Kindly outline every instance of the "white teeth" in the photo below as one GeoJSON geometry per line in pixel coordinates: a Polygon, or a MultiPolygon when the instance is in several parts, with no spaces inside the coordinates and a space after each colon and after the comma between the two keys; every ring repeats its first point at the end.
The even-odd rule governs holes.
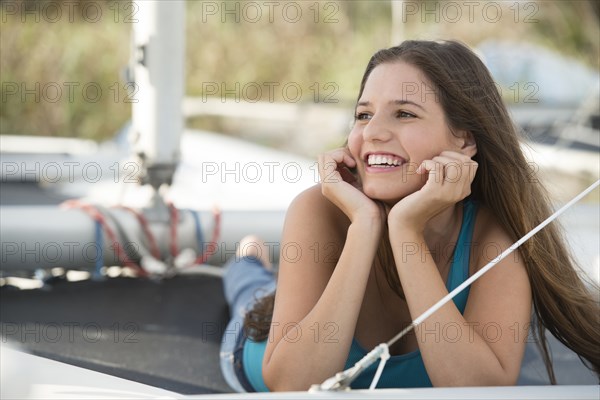
{"type": "Polygon", "coordinates": [[[384,167],[389,166],[396,166],[401,164],[403,162],[398,158],[393,156],[385,155],[369,155],[367,160],[368,166],[380,166],[384,167]]]}

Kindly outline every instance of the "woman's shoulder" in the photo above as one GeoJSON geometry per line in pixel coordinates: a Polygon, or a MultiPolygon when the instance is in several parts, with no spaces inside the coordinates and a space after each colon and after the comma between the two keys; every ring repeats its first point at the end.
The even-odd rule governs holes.
{"type": "Polygon", "coordinates": [[[474,233],[473,237],[481,240],[497,238],[501,236],[506,236],[508,239],[508,235],[503,229],[498,217],[490,208],[483,204],[478,203],[477,210],[477,216],[474,233]]]}
{"type": "Polygon", "coordinates": [[[490,208],[482,204],[478,204],[477,216],[472,239],[473,244],[472,251],[472,257],[476,262],[474,266],[476,271],[482,267],[512,245],[514,241],[505,229],[500,221],[500,217],[495,214],[490,208]]]}
{"type": "Polygon", "coordinates": [[[291,203],[286,214],[286,222],[291,221],[296,226],[301,226],[305,229],[310,226],[317,230],[325,229],[328,233],[337,232],[346,232],[350,223],[350,221],[345,214],[324,196],[321,191],[321,184],[316,184],[298,194],[291,203]]]}
{"type": "Polygon", "coordinates": [[[288,210],[288,214],[292,213],[299,216],[306,218],[314,223],[319,220],[329,224],[347,229],[350,222],[343,212],[324,196],[322,193],[320,184],[316,184],[300,193],[293,200],[288,210]]]}

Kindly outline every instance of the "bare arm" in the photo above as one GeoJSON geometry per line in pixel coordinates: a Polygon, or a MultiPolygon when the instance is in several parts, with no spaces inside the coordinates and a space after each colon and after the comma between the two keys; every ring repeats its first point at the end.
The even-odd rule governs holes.
{"type": "Polygon", "coordinates": [[[341,212],[323,196],[317,186],[300,195],[291,206],[287,215],[281,244],[282,252],[273,320],[263,365],[263,374],[266,385],[273,391],[290,390],[306,390],[312,384],[321,382],[343,368],[350,348],[365,290],[366,284],[380,236],[381,217],[375,214],[373,219],[367,217],[355,219],[348,227],[345,237],[335,225],[341,212]],[[324,250],[332,246],[343,246],[337,263],[331,263],[324,250]],[[302,257],[287,258],[282,250],[286,248],[298,248],[302,257]]]}
{"type": "Polygon", "coordinates": [[[352,341],[368,278],[381,234],[383,224],[381,208],[361,192],[359,180],[348,169],[357,165],[347,148],[341,148],[319,155],[319,165],[320,185],[305,192],[296,199],[288,211],[282,239],[282,259],[274,311],[269,340],[263,362],[263,377],[270,390],[297,390],[308,389],[311,384],[318,383],[343,368],[352,341]],[[311,259],[307,256],[309,249],[324,249],[332,245],[342,248],[332,261],[319,257],[311,259]],[[285,259],[284,248],[296,245],[304,255],[293,262],[285,259]],[[298,334],[292,338],[286,328],[295,325],[298,334]],[[317,335],[309,335],[310,329],[317,335]],[[334,336],[326,336],[333,330],[334,336]]]}
{"type": "MultiPolygon", "coordinates": [[[[511,385],[516,383],[525,346],[526,328],[529,324],[531,308],[531,290],[523,261],[516,252],[512,257],[508,257],[472,285],[463,317],[452,301],[448,303],[417,328],[416,334],[423,360],[432,383],[436,386],[511,385]]],[[[454,152],[443,152],[440,156],[424,161],[420,173],[435,171],[434,179],[429,178],[422,189],[408,196],[393,207],[388,217],[392,247],[397,268],[412,318],[416,318],[448,293],[436,265],[431,257],[423,234],[427,221],[468,195],[475,171],[469,158],[454,152]],[[458,179],[444,179],[444,165],[452,162],[464,165],[458,179]],[[404,251],[407,244],[418,247],[417,253],[404,251]]],[[[490,256],[489,249],[504,250],[512,244],[507,235],[491,217],[484,221],[485,231],[473,239],[473,245],[479,246],[470,262],[480,269],[499,253],[490,256]]]]}

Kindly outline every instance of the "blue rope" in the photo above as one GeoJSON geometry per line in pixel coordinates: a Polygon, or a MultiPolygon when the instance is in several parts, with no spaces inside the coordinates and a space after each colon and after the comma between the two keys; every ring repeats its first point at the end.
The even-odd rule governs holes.
{"type": "Polygon", "coordinates": [[[103,238],[102,225],[100,221],[96,221],[95,226],[95,239],[96,243],[97,255],[95,262],[95,270],[93,276],[96,280],[97,279],[102,277],[101,273],[103,265],[103,238]]]}
{"type": "Polygon", "coordinates": [[[201,255],[203,251],[203,248],[202,248],[204,240],[201,228],[200,219],[197,211],[191,210],[187,209],[192,215],[194,219],[196,236],[198,252],[199,255],[201,255]]]}

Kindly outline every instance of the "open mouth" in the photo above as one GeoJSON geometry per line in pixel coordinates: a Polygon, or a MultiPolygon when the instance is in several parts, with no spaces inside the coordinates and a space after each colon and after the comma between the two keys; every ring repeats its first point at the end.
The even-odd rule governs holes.
{"type": "Polygon", "coordinates": [[[392,168],[400,166],[406,161],[402,158],[394,155],[388,154],[371,154],[367,156],[366,162],[368,167],[379,168],[392,168]]]}

